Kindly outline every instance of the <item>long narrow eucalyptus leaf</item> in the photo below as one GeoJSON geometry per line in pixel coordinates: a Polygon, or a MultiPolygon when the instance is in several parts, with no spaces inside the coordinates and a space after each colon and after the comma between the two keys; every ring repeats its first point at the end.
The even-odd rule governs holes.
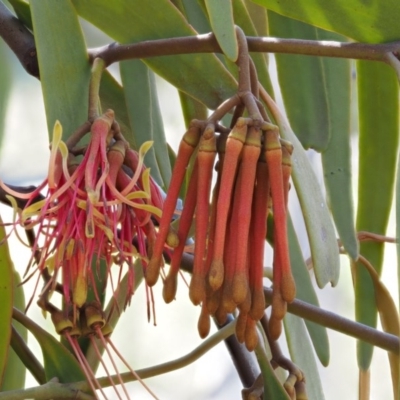
{"type": "MultiPolygon", "coordinates": [[[[25,381],[26,369],[24,364],[14,349],[14,336],[18,335],[20,339],[26,342],[27,340],[27,329],[19,323],[13,322],[13,329],[11,343],[12,348],[9,349],[6,367],[3,376],[3,381],[0,387],[0,391],[4,391],[22,389],[25,385],[25,381]]],[[[18,272],[13,269],[13,290],[14,294],[13,302],[13,306],[21,310],[25,310],[25,302],[24,289],[20,284],[21,280],[18,272]]]]}
{"type": "Polygon", "coordinates": [[[11,359],[6,368],[11,371],[5,375],[3,384],[0,391],[16,390],[24,388],[26,371],[28,370],[40,385],[46,383],[46,377],[44,368],[30,349],[26,341],[22,338],[14,327],[15,325],[22,326],[27,333],[27,329],[23,325],[19,324],[15,321],[13,321],[12,328],[11,344],[14,355],[22,365],[23,370],[21,376],[14,376],[21,371],[21,367],[15,364],[14,360],[11,359]],[[7,380],[9,377],[10,381],[7,380]]]}
{"type": "Polygon", "coordinates": [[[301,369],[305,376],[308,400],[324,400],[325,398],[317,366],[310,341],[302,319],[291,314],[287,313],[284,319],[285,332],[287,340],[288,346],[292,361],[301,369]]]}
{"type": "MultiPolygon", "coordinates": [[[[364,266],[367,270],[373,282],[375,293],[375,299],[381,322],[383,331],[389,333],[398,337],[400,333],[400,324],[398,311],[394,301],[389,291],[380,279],[378,274],[373,267],[373,266],[364,260],[362,260],[364,266]]],[[[398,400],[399,396],[398,390],[399,388],[399,376],[400,360],[399,355],[388,352],[388,355],[390,364],[394,399],[398,400]]]]}
{"type": "MultiPolygon", "coordinates": [[[[398,84],[395,73],[388,66],[372,62],[360,61],[357,65],[358,98],[359,110],[359,170],[358,203],[356,223],[357,231],[368,231],[385,235],[392,203],[399,141],[399,102],[398,84]]],[[[356,320],[372,327],[376,327],[377,313],[373,284],[368,273],[362,265],[358,264],[354,270],[354,275],[356,310],[356,320]]],[[[373,265],[379,276],[382,268],[384,244],[370,241],[360,243],[360,253],[373,265]]],[[[358,363],[361,369],[367,370],[371,362],[373,347],[358,341],[358,363]]]]}
{"type": "MultiPolygon", "coordinates": [[[[291,220],[289,217],[288,224],[288,230],[289,248],[292,271],[296,284],[296,296],[297,298],[315,306],[319,307],[319,301],[312,284],[309,272],[303,258],[302,252],[291,220]]],[[[315,351],[322,365],[327,366],[329,363],[330,353],[328,336],[326,328],[313,322],[305,320],[305,323],[308,331],[315,351]]]]}
{"type": "MultiPolygon", "coordinates": [[[[107,0],[72,0],[80,15],[98,27],[114,39],[122,43],[136,42],[145,40],[167,38],[183,36],[193,36],[197,33],[175,6],[168,0],[149,0],[138,2],[134,0],[115,0],[111,2],[107,0]],[[118,21],[118,23],[110,23],[110,21],[118,21]]],[[[212,109],[216,108],[221,102],[235,93],[236,83],[233,77],[226,69],[216,56],[211,54],[195,54],[187,55],[147,58],[145,62],[157,73],[179,89],[198,99],[212,109]]]]}
{"type": "MultiPolygon", "coordinates": [[[[275,57],[277,65],[278,79],[288,118],[299,140],[306,149],[311,148],[320,151],[327,149],[330,138],[328,100],[326,81],[327,77],[322,58],[297,55],[276,54],[275,57]]],[[[313,26],[280,15],[270,11],[268,17],[270,34],[275,37],[317,40],[317,29],[313,26]]]]}
{"type": "Polygon", "coordinates": [[[223,52],[229,60],[235,62],[238,57],[238,45],[234,23],[232,5],[231,0],[222,0],[218,1],[210,0],[205,0],[205,4],[207,9],[212,29],[223,52]]]}
{"type": "MultiPolygon", "coordinates": [[[[396,237],[399,238],[400,236],[400,159],[398,159],[396,179],[397,179],[396,186],[396,213],[395,211],[396,219],[396,237]]],[[[398,287],[400,288],[400,242],[398,239],[396,244],[397,254],[397,279],[398,287]]],[[[398,292],[398,299],[400,302],[400,290],[398,292]]],[[[400,397],[400,386],[398,389],[398,394],[400,397]]]]}
{"type": "MultiPolygon", "coordinates": [[[[322,63],[324,68],[325,84],[328,103],[330,140],[328,146],[321,154],[325,185],[330,209],[342,244],[346,251],[353,260],[357,259],[359,254],[359,247],[355,229],[354,201],[352,191],[351,139],[350,130],[351,84],[351,64],[349,60],[330,58],[323,58],[322,63]]],[[[341,36],[318,29],[317,34],[319,40],[344,40],[341,36]]]]}
{"type": "Polygon", "coordinates": [[[3,223],[0,218],[0,283],[1,281],[0,290],[0,367],[0,383],[1,385],[8,359],[10,347],[11,331],[11,324],[13,304],[13,289],[14,284],[13,265],[9,252],[8,244],[6,240],[6,232],[3,223]]]}
{"type": "Polygon", "coordinates": [[[0,149],[3,140],[5,124],[5,118],[9,101],[10,91],[13,77],[8,52],[6,45],[4,41],[0,41],[0,58],[2,61],[2,65],[0,69],[0,149]]]}
{"type": "Polygon", "coordinates": [[[171,167],[169,162],[165,135],[162,118],[159,106],[154,74],[141,60],[133,60],[120,62],[120,69],[126,103],[131,127],[135,142],[139,147],[145,142],[150,140],[154,142],[152,147],[147,153],[145,159],[145,163],[147,167],[151,168],[151,174],[160,186],[167,188],[171,177],[171,167]]]}
{"type": "Polygon", "coordinates": [[[311,252],[312,261],[318,286],[323,288],[329,281],[333,286],[337,283],[339,276],[339,254],[336,237],[328,208],[322,195],[320,186],[313,170],[310,164],[305,151],[290,126],[288,121],[265,91],[261,90],[263,99],[267,105],[279,127],[281,136],[292,143],[294,150],[292,156],[292,177],[294,184],[300,203],[306,226],[311,252]]]}
{"type": "Polygon", "coordinates": [[[32,30],[33,30],[31,13],[29,3],[23,0],[8,0],[9,2],[12,6],[19,20],[27,27],[32,30]]]}
{"type": "Polygon", "coordinates": [[[262,5],[268,9],[280,14],[311,24],[330,31],[336,32],[359,41],[367,41],[372,43],[393,41],[399,39],[398,28],[398,16],[400,13],[400,4],[397,0],[375,1],[360,2],[359,0],[310,0],[304,1],[282,0],[252,0],[256,3],[262,5]]]}
{"type": "Polygon", "coordinates": [[[200,0],[182,0],[182,8],[188,22],[194,27],[196,31],[200,34],[211,32],[211,27],[210,22],[207,17],[208,17],[204,1],[200,0]]]}
{"type": "Polygon", "coordinates": [[[257,36],[268,36],[268,21],[267,12],[265,8],[261,6],[256,4],[250,0],[244,0],[244,3],[255,27],[257,32],[257,36]]]}
{"type": "Polygon", "coordinates": [[[101,81],[100,90],[100,97],[101,105],[104,111],[107,109],[111,109],[115,111],[115,116],[120,126],[122,132],[132,148],[139,150],[139,147],[135,141],[130,124],[127,108],[122,87],[108,71],[104,71],[101,81]]]}
{"type": "Polygon", "coordinates": [[[88,118],[88,93],[90,74],[90,68],[84,40],[76,11],[69,0],[59,0],[55,2],[51,0],[32,0],[30,3],[32,15],[32,19],[40,69],[40,76],[46,112],[47,123],[49,135],[51,135],[55,121],[59,120],[63,127],[64,141],[88,118]]]}

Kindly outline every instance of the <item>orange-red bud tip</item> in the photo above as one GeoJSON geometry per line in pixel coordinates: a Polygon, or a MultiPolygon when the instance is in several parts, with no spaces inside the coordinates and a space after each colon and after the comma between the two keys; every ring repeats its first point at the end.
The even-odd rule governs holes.
{"type": "Polygon", "coordinates": [[[282,320],[275,318],[272,315],[271,317],[268,324],[269,330],[269,332],[271,340],[275,341],[276,340],[280,337],[282,330],[282,320]]]}
{"type": "Polygon", "coordinates": [[[273,289],[272,302],[272,308],[271,315],[276,319],[282,320],[284,317],[286,313],[287,309],[287,305],[286,301],[282,298],[282,294],[278,287],[273,289]]]}
{"type": "Polygon", "coordinates": [[[260,320],[263,316],[265,311],[265,302],[264,293],[262,289],[254,289],[253,288],[251,310],[250,308],[249,314],[252,319],[256,321],[260,320]]]}
{"type": "Polygon", "coordinates": [[[224,278],[224,265],[222,261],[220,260],[213,260],[210,267],[208,279],[209,279],[209,283],[211,287],[214,291],[218,289],[222,286],[224,278]]]}
{"type": "Polygon", "coordinates": [[[246,272],[247,271],[240,271],[239,273],[235,273],[233,281],[233,286],[232,290],[233,294],[233,299],[235,303],[239,305],[243,303],[246,299],[247,294],[249,290],[248,279],[246,272]]]}
{"type": "Polygon", "coordinates": [[[286,302],[290,303],[295,299],[296,293],[296,287],[294,279],[291,273],[284,273],[281,279],[281,293],[282,297],[286,302]]]}
{"type": "Polygon", "coordinates": [[[258,338],[256,325],[256,321],[250,318],[247,318],[246,328],[245,333],[245,344],[248,351],[254,351],[258,343],[258,338]]]}
{"type": "Polygon", "coordinates": [[[160,271],[161,265],[161,259],[157,257],[157,258],[152,257],[146,268],[145,274],[145,278],[147,285],[151,287],[155,285],[158,279],[160,271]]]}
{"type": "Polygon", "coordinates": [[[168,303],[172,302],[175,298],[177,289],[177,275],[175,274],[169,274],[164,281],[163,292],[162,291],[163,297],[165,302],[168,303]]]}
{"type": "Polygon", "coordinates": [[[198,305],[199,304],[204,300],[206,296],[205,295],[206,291],[205,290],[205,282],[203,277],[197,274],[193,274],[190,285],[189,290],[189,295],[190,299],[194,305],[198,305]]]}
{"type": "Polygon", "coordinates": [[[198,322],[198,331],[201,338],[203,339],[208,336],[208,335],[210,331],[210,316],[205,306],[203,304],[201,313],[198,322]]]}
{"type": "Polygon", "coordinates": [[[247,314],[242,312],[240,312],[238,318],[237,316],[237,320],[235,330],[237,339],[240,343],[244,343],[245,339],[245,335],[247,322],[247,314]]]}

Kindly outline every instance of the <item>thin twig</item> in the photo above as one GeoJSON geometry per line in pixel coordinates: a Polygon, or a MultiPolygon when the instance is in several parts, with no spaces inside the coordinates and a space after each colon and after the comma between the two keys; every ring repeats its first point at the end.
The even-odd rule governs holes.
{"type": "MultiPolygon", "coordinates": [[[[244,344],[239,343],[235,335],[232,335],[225,339],[225,344],[229,352],[243,386],[246,388],[248,388],[252,386],[259,375],[260,371],[258,363],[254,352],[249,352],[246,348],[244,344]]],[[[230,313],[227,318],[229,324],[231,322],[235,319],[230,313]]],[[[219,325],[217,329],[222,329],[219,325]]]]}
{"type": "Polygon", "coordinates": [[[0,0],[0,35],[15,54],[26,71],[31,75],[39,78],[39,69],[35,44],[34,37],[32,33],[23,25],[21,21],[14,16],[4,4],[0,0]]]}
{"type": "Polygon", "coordinates": [[[19,358],[24,364],[27,369],[28,369],[39,384],[44,384],[46,381],[45,372],[43,367],[30,349],[25,341],[14,327],[12,324],[12,332],[11,339],[10,343],[12,348],[19,358]]]}
{"type": "MultiPolygon", "coordinates": [[[[340,316],[334,313],[320,308],[300,300],[296,299],[288,305],[287,311],[292,314],[345,334],[361,340],[396,354],[400,354],[399,343],[399,337],[382,332],[370,327],[340,316]]],[[[186,253],[182,256],[181,268],[186,271],[191,272],[193,263],[193,256],[186,253]]],[[[264,287],[264,292],[266,303],[270,306],[272,297],[272,289],[264,287]]]]}
{"type": "MultiPolygon", "coordinates": [[[[400,41],[382,44],[353,43],[330,41],[317,41],[297,39],[285,39],[270,37],[247,37],[248,48],[250,52],[280,53],[291,54],[371,60],[391,63],[390,59],[397,58],[400,51],[400,41]]],[[[221,49],[212,33],[186,37],[170,38],[144,41],[137,43],[122,45],[115,43],[98,48],[87,50],[91,61],[99,57],[105,61],[106,67],[115,62],[126,60],[185,54],[206,53],[221,53],[221,49]]],[[[17,56],[27,72],[34,76],[39,77],[38,64],[33,35],[10,12],[4,5],[0,2],[0,34],[17,56]]]]}
{"type": "MultiPolygon", "coordinates": [[[[288,312],[323,326],[337,331],[353,337],[368,343],[399,355],[400,354],[399,343],[399,339],[397,336],[379,331],[378,330],[340,316],[334,313],[312,305],[297,299],[288,305],[288,312]]],[[[272,294],[272,289],[264,288],[264,293],[267,304],[271,304],[272,294]]]]}
{"type": "MultiPolygon", "coordinates": [[[[50,398],[88,400],[94,398],[83,393],[90,390],[89,384],[85,381],[75,382],[77,383],[63,384],[51,382],[44,385],[20,391],[12,391],[0,393],[0,399],[15,400],[20,400],[28,398],[41,399],[48,399],[50,398]]],[[[212,348],[228,337],[234,334],[236,321],[233,321],[221,329],[188,354],[180,358],[166,363],[136,371],[137,374],[143,379],[152,377],[182,368],[194,362],[206,353],[212,348]]],[[[137,379],[130,371],[121,375],[122,380],[126,383],[137,379]]],[[[98,378],[99,385],[103,388],[110,386],[108,377],[98,378]]],[[[116,376],[110,377],[115,380],[116,376]]]]}
{"type": "MultiPolygon", "coordinates": [[[[270,37],[247,37],[248,48],[250,52],[280,53],[343,58],[360,59],[387,62],[387,53],[392,53],[397,54],[400,50],[400,41],[383,44],[377,44],[355,43],[328,41],[317,41],[297,39],[285,39],[270,37]]],[[[90,58],[100,57],[104,59],[107,66],[115,62],[131,59],[140,58],[148,58],[162,56],[201,53],[222,53],[221,49],[212,33],[202,35],[144,41],[139,43],[124,45],[120,45],[115,43],[99,48],[89,50],[89,54],[90,58]]]]}

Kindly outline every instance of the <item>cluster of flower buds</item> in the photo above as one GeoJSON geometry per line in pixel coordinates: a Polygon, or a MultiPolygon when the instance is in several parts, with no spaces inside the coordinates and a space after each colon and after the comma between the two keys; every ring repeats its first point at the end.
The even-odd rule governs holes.
{"type": "Polygon", "coordinates": [[[162,255],[165,244],[175,247],[171,257],[170,269],[164,281],[163,295],[166,302],[172,301],[176,294],[178,271],[194,216],[195,230],[195,240],[193,272],[189,290],[190,299],[196,305],[201,304],[202,310],[198,324],[199,334],[203,337],[208,335],[210,327],[210,316],[214,316],[221,325],[225,322],[229,313],[239,310],[236,331],[238,341],[245,342],[248,349],[254,349],[257,343],[256,322],[263,317],[265,309],[263,285],[264,253],[268,214],[271,208],[274,223],[273,290],[272,309],[269,324],[272,339],[278,338],[281,332],[281,323],[286,311],[286,306],[295,298],[295,286],[290,267],[286,222],[292,148],[291,144],[281,139],[277,126],[267,122],[257,124],[250,118],[239,117],[230,131],[214,123],[198,121],[193,121],[181,141],[153,252],[146,271],[146,281],[151,287],[157,281],[162,263],[162,255]],[[177,232],[173,231],[170,225],[179,192],[191,158],[193,166],[186,197],[177,232]],[[214,164],[217,172],[216,183],[211,196],[211,190],[214,164]]]}

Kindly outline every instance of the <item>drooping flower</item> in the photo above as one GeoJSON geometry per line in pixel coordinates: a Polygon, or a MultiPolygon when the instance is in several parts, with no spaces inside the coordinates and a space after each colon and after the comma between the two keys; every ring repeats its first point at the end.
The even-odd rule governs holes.
{"type": "MultiPolygon", "coordinates": [[[[96,299],[100,297],[96,290],[95,275],[98,271],[100,260],[105,260],[108,273],[114,263],[127,266],[130,281],[126,304],[133,293],[134,282],[133,269],[134,261],[139,257],[146,263],[155,238],[152,218],[159,219],[161,215],[162,197],[157,186],[142,163],[144,156],[151,146],[151,142],[144,143],[138,153],[132,150],[120,134],[116,135],[113,110],[109,110],[93,122],[90,131],[90,141],[81,159],[68,149],[67,145],[62,141],[62,128],[58,120],[54,127],[49,166],[48,177],[35,191],[26,194],[18,193],[0,182],[1,186],[12,196],[28,200],[25,208],[19,211],[17,222],[26,229],[36,228],[36,238],[32,248],[32,259],[30,264],[37,263],[37,270],[44,273],[49,277],[44,292],[54,290],[57,284],[61,283],[65,305],[75,309],[80,308],[85,304],[89,287],[93,289],[96,299]],[[32,201],[47,185],[47,191],[43,200],[36,202],[32,201]]],[[[117,288],[118,283],[114,283],[112,287],[117,288]]]]}
{"type": "MultiPolygon", "coordinates": [[[[57,121],[54,126],[48,173],[47,178],[31,193],[19,193],[0,181],[0,186],[7,192],[16,212],[15,226],[19,225],[28,230],[33,229],[36,233],[32,248],[32,255],[27,270],[30,274],[27,279],[36,271],[46,280],[37,304],[50,313],[57,332],[65,336],[79,361],[94,393],[98,390],[105,396],[82,352],[77,340],[80,335],[89,338],[102,364],[101,352],[93,338],[98,338],[111,358],[110,347],[125,364],[134,373],[112,343],[109,336],[111,331],[101,306],[101,298],[106,288],[107,281],[111,281],[111,287],[117,297],[123,267],[127,266],[128,284],[125,305],[129,302],[134,290],[134,264],[139,259],[145,267],[152,252],[156,235],[153,219],[160,220],[163,199],[158,187],[143,164],[144,157],[153,142],[144,142],[138,152],[133,151],[122,136],[112,110],[95,119],[90,128],[90,142],[84,149],[69,148],[62,140],[62,125],[57,121]],[[63,310],[59,310],[49,301],[54,290],[61,292],[63,299],[63,310]],[[112,281],[112,265],[119,267],[116,283],[112,281]],[[22,210],[18,209],[15,198],[23,199],[26,203],[22,210]],[[105,261],[106,273],[101,277],[100,261],[105,261]],[[89,289],[93,292],[92,301],[87,300],[89,289]],[[99,290],[95,280],[102,282],[99,290]],[[29,271],[36,264],[35,271],[29,271]]],[[[129,396],[114,365],[119,382],[113,381],[106,368],[111,383],[120,399],[116,384],[120,384],[127,397],[129,396]]]]}

